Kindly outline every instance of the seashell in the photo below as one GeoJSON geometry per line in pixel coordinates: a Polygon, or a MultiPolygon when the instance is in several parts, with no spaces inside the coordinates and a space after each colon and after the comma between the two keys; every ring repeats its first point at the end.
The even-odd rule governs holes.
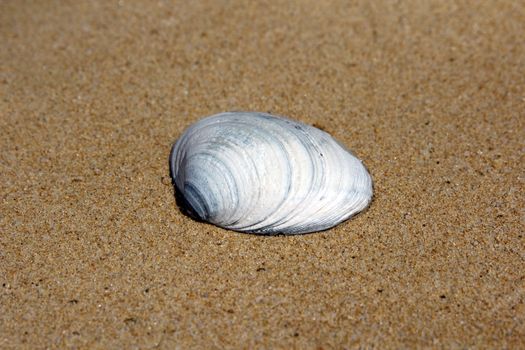
{"type": "Polygon", "coordinates": [[[170,157],[170,167],[172,179],[183,210],[193,217],[227,229],[262,234],[297,234],[325,230],[338,224],[366,208],[371,201],[373,192],[372,179],[362,162],[328,134],[314,127],[282,117],[256,112],[227,112],[204,118],[187,129],[174,145],[170,157]]]}

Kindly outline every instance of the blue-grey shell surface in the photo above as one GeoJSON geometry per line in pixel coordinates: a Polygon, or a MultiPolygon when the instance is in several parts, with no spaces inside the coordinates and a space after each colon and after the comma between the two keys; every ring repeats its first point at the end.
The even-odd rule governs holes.
{"type": "Polygon", "coordinates": [[[187,212],[196,218],[227,229],[262,234],[297,234],[325,230],[338,224],[366,208],[372,199],[373,191],[372,179],[362,162],[327,133],[316,128],[290,119],[257,112],[228,112],[218,114],[202,119],[188,128],[173,146],[170,158],[170,170],[176,192],[187,212]]]}

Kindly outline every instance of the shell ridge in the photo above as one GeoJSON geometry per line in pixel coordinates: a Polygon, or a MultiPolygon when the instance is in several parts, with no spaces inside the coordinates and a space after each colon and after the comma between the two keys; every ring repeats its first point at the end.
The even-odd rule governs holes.
{"type": "MultiPolygon", "coordinates": [[[[290,179],[286,193],[286,198],[283,198],[280,205],[274,212],[281,212],[279,216],[273,215],[269,215],[265,224],[265,226],[258,227],[257,229],[274,230],[278,224],[288,221],[291,216],[295,215],[294,212],[296,209],[296,203],[301,203],[304,199],[304,194],[296,194],[298,184],[301,182],[301,178],[296,178],[302,174],[296,170],[301,166],[296,166],[295,168],[289,167],[288,172],[290,179]],[[293,206],[289,207],[291,203],[293,206]]],[[[282,132],[287,131],[291,137],[287,137],[277,138],[283,149],[286,158],[290,164],[294,164],[292,154],[288,149],[307,149],[304,145],[302,138],[297,133],[296,128],[290,129],[289,132],[286,128],[282,128],[282,132]]],[[[275,117],[267,115],[265,119],[273,121],[271,122],[290,124],[292,121],[276,119],[275,117]]],[[[296,165],[300,165],[305,163],[299,161],[295,161],[296,165]]]]}
{"type": "Polygon", "coordinates": [[[312,225],[311,220],[311,216],[321,209],[315,204],[313,205],[310,203],[315,202],[316,189],[320,189],[323,190],[326,185],[324,181],[324,175],[326,167],[326,163],[323,157],[317,158],[316,156],[322,153],[321,150],[320,145],[309,133],[317,130],[308,125],[304,125],[303,128],[295,128],[298,132],[297,137],[300,139],[304,138],[308,141],[300,140],[307,151],[308,157],[311,163],[312,174],[315,176],[310,182],[310,186],[308,191],[302,199],[302,204],[298,206],[294,214],[288,217],[286,221],[278,223],[275,227],[280,230],[284,230],[287,226],[296,225],[297,220],[298,222],[305,221],[304,226],[308,227],[312,225]],[[316,157],[319,161],[316,167],[316,157]],[[318,174],[321,174],[321,179],[318,178],[318,174]]]}
{"type": "MultiPolygon", "coordinates": [[[[249,222],[242,226],[236,226],[231,228],[238,230],[258,230],[268,225],[266,222],[276,210],[281,207],[282,203],[287,199],[284,195],[278,204],[276,204],[274,210],[266,216],[263,217],[255,222],[249,222]]],[[[280,153],[284,154],[285,159],[289,157],[287,150],[285,146],[279,138],[269,132],[263,135],[257,132],[258,135],[263,142],[268,145],[265,149],[273,150],[272,144],[277,147],[280,153]]],[[[285,194],[289,193],[290,187],[289,181],[286,187],[285,194]]],[[[288,165],[285,161],[285,165],[287,166],[286,173],[290,173],[291,172],[288,165]]],[[[259,181],[260,183],[261,176],[259,176],[259,181]]],[[[246,125],[251,126],[250,123],[246,125]]]]}
{"type": "MultiPolygon", "coordinates": [[[[267,142],[267,138],[274,138],[272,134],[262,135],[258,128],[244,121],[238,120],[237,123],[246,127],[250,129],[253,134],[251,139],[259,139],[265,144],[264,151],[268,148],[267,144],[271,146],[271,142],[267,142]]],[[[250,209],[246,214],[249,217],[253,217],[255,212],[258,208],[259,201],[261,200],[261,192],[259,187],[256,187],[260,190],[251,198],[257,198],[257,201],[254,202],[250,209]]],[[[252,220],[244,224],[245,225],[231,227],[237,229],[251,229],[260,222],[264,222],[267,218],[267,216],[263,216],[263,217],[257,220],[252,220]]],[[[254,183],[261,183],[263,178],[255,161],[252,157],[246,157],[249,159],[253,166],[254,171],[256,175],[256,180],[255,178],[254,183]]],[[[274,140],[278,141],[277,139],[274,140]]]]}

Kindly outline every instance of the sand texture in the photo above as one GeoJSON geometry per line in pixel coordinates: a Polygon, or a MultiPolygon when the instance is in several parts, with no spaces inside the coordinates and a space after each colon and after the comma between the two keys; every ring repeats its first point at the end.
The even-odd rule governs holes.
{"type": "Polygon", "coordinates": [[[525,3],[520,1],[212,1],[4,1],[0,1],[0,348],[201,349],[246,348],[312,349],[375,348],[525,348],[525,38],[525,3]],[[375,197],[368,211],[328,231],[306,235],[265,237],[233,232],[191,220],[177,209],[167,163],[171,146],[188,125],[206,115],[233,110],[256,110],[286,116],[326,129],[363,159],[374,179],[375,197]]]}

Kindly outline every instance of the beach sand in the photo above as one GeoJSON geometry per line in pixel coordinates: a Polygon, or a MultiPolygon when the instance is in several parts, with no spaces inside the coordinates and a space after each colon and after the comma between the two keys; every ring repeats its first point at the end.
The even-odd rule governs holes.
{"type": "Polygon", "coordinates": [[[525,348],[525,240],[524,236],[525,92],[525,5],[517,1],[464,2],[446,1],[216,1],[120,1],[1,1],[0,10],[0,348],[182,348],[281,348],[285,349],[376,348],[525,348]],[[374,178],[375,196],[369,210],[329,231],[305,235],[267,237],[231,232],[183,216],[176,204],[168,167],[169,148],[187,126],[205,116],[229,110],[251,110],[283,115],[323,128],[362,158],[374,178]]]}

